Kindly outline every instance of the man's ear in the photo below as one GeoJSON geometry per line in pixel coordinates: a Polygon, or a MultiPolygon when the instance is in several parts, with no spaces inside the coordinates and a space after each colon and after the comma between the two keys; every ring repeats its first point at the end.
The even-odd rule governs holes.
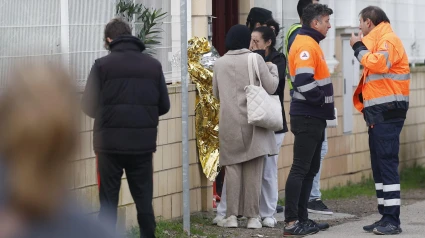
{"type": "Polygon", "coordinates": [[[367,21],[367,24],[370,29],[373,25],[373,23],[369,18],[365,21],[367,21]]]}
{"type": "Polygon", "coordinates": [[[106,40],[109,42],[107,43],[111,43],[113,40],[111,38],[107,37],[106,40]]]}
{"type": "Polygon", "coordinates": [[[317,26],[319,22],[317,19],[313,19],[313,22],[312,20],[311,24],[313,27],[311,28],[317,29],[317,26]]]}

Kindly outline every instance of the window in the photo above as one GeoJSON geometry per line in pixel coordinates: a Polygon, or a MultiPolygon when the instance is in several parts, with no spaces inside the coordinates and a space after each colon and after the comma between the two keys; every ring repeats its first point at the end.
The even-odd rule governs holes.
{"type": "MultiPolygon", "coordinates": [[[[0,89],[5,88],[7,75],[15,63],[40,62],[64,63],[76,79],[79,86],[84,87],[91,67],[95,59],[103,56],[108,53],[104,48],[103,35],[104,27],[109,20],[115,16],[115,8],[116,0],[42,0],[32,1],[17,0],[13,1],[6,1],[1,5],[2,9],[0,16],[0,33],[2,40],[0,47],[0,89]]],[[[135,3],[143,3],[148,7],[159,8],[168,13],[162,26],[163,31],[160,35],[162,44],[157,47],[155,56],[162,64],[167,82],[180,82],[180,0],[134,0],[135,3]]],[[[192,18],[188,17],[188,37],[190,37],[191,23],[192,18]]],[[[191,16],[190,1],[188,1],[188,16],[191,16]]]]}

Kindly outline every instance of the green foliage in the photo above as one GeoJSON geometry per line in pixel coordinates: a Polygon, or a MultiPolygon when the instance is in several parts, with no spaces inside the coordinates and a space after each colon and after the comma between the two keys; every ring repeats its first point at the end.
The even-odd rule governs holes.
{"type": "MultiPolygon", "coordinates": [[[[375,196],[375,187],[374,182],[372,178],[364,179],[361,183],[355,184],[350,183],[346,186],[338,187],[328,190],[322,191],[322,200],[333,199],[352,198],[360,195],[375,196]]],[[[400,175],[400,182],[402,190],[407,189],[416,189],[425,188],[425,167],[414,165],[413,167],[405,168],[401,170],[400,175]]]]}
{"type": "Polygon", "coordinates": [[[414,167],[407,168],[402,170],[400,174],[401,185],[401,189],[412,189],[425,188],[425,167],[424,167],[417,165],[412,166],[414,167]]]}
{"type": "Polygon", "coordinates": [[[160,40],[163,39],[158,35],[163,31],[161,26],[168,12],[162,12],[162,9],[156,9],[147,7],[142,4],[134,4],[132,1],[120,0],[119,1],[116,6],[116,15],[124,18],[130,23],[135,23],[135,25],[141,25],[141,29],[136,32],[137,36],[145,45],[147,49],[147,54],[154,54],[153,48],[161,44],[160,40]]]}
{"type": "Polygon", "coordinates": [[[364,195],[369,196],[373,196],[375,193],[375,187],[373,179],[369,178],[367,179],[363,179],[361,183],[354,184],[350,182],[345,186],[336,187],[329,190],[326,190],[322,191],[322,199],[325,200],[332,199],[336,199],[353,198],[357,196],[361,196],[364,195]]]}
{"type": "MultiPolygon", "coordinates": [[[[360,183],[354,184],[350,182],[345,186],[341,186],[337,187],[327,190],[322,190],[322,199],[325,200],[336,199],[353,198],[357,196],[375,196],[375,186],[374,182],[372,178],[363,178],[360,183]]],[[[401,170],[400,175],[400,182],[402,190],[409,189],[418,189],[425,188],[425,167],[415,165],[412,167],[406,168],[401,170]]],[[[278,204],[285,206],[285,199],[279,199],[278,204]]]]}
{"type": "MultiPolygon", "coordinates": [[[[160,219],[157,223],[155,234],[156,238],[180,237],[188,237],[183,230],[183,225],[181,219],[173,220],[169,220],[167,221],[160,219]]],[[[211,220],[206,217],[197,214],[191,216],[191,236],[204,237],[211,237],[213,238],[218,236],[211,234],[207,235],[204,231],[203,227],[211,225],[211,220]]],[[[127,231],[126,238],[136,238],[140,237],[139,227],[134,227],[127,231]]]]}
{"type": "Polygon", "coordinates": [[[132,1],[120,0],[119,1],[116,6],[116,15],[122,17],[128,21],[130,24],[133,20],[133,18],[135,14],[137,15],[141,13],[144,7],[142,4],[134,4],[132,1]]]}
{"type": "Polygon", "coordinates": [[[139,15],[137,19],[143,24],[142,29],[139,31],[138,36],[144,43],[147,49],[151,50],[153,46],[161,44],[161,37],[157,36],[163,31],[160,27],[162,23],[161,21],[165,18],[167,13],[162,11],[162,9],[152,9],[144,8],[143,12],[139,15]]]}

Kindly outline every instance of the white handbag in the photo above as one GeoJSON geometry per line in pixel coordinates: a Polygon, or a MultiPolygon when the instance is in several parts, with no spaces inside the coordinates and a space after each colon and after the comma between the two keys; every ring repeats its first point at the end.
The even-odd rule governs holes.
{"type": "Polygon", "coordinates": [[[247,102],[248,122],[251,125],[266,128],[274,131],[278,131],[283,129],[282,106],[278,95],[269,95],[262,86],[262,84],[259,72],[256,53],[250,53],[248,57],[248,69],[250,84],[244,88],[246,93],[247,102]],[[257,77],[260,83],[260,86],[256,86],[254,83],[255,81],[255,77],[257,77]],[[255,74],[254,76],[253,69],[255,69],[255,74]]]}

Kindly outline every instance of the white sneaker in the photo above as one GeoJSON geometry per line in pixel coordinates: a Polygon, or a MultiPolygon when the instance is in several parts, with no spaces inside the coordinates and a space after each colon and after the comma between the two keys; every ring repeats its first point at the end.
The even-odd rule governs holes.
{"type": "Polygon", "coordinates": [[[262,224],[265,228],[266,227],[274,228],[277,223],[276,219],[273,217],[269,217],[265,218],[262,222],[262,224]]]}
{"type": "Polygon", "coordinates": [[[219,223],[218,222],[226,218],[225,217],[225,216],[218,215],[213,219],[212,223],[215,225],[219,223]]]}
{"type": "Polygon", "coordinates": [[[258,229],[262,228],[262,225],[259,218],[249,218],[247,226],[248,229],[258,229]]]}
{"type": "Polygon", "coordinates": [[[225,219],[220,220],[217,224],[217,226],[229,228],[237,228],[238,226],[238,221],[236,216],[233,215],[225,219]]]}

